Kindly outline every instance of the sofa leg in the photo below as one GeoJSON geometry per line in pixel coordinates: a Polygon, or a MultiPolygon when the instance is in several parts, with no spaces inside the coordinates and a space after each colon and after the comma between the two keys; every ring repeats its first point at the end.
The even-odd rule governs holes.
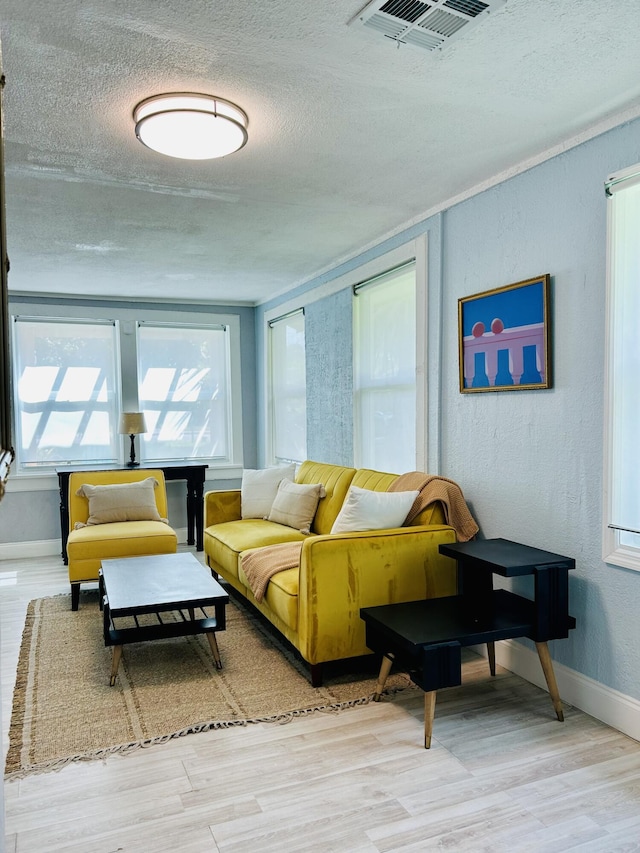
{"type": "Polygon", "coordinates": [[[71,583],[71,607],[72,611],[77,611],[79,606],[79,601],[80,583],[71,583]]]}
{"type": "Polygon", "coordinates": [[[323,682],[323,672],[321,663],[320,663],[310,665],[311,681],[312,687],[317,688],[322,686],[323,682]]]}

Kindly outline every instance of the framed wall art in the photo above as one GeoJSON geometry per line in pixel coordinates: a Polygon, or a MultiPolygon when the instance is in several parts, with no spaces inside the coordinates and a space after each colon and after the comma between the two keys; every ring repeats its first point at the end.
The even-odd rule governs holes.
{"type": "Polygon", "coordinates": [[[550,293],[550,274],[458,299],[460,391],[464,393],[495,391],[547,389],[551,387],[549,339],[550,335],[549,309],[550,293]]]}

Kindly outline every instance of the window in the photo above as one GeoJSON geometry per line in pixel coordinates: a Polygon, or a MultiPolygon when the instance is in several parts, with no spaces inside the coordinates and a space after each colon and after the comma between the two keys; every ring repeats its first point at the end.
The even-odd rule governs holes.
{"type": "Polygon", "coordinates": [[[606,388],[607,441],[605,451],[605,529],[603,555],[606,561],[640,570],[640,491],[638,487],[638,472],[640,468],[640,396],[638,392],[638,378],[640,374],[640,338],[638,334],[640,323],[640,165],[611,177],[606,184],[608,199],[608,342],[606,388]]]}
{"type": "Polygon", "coordinates": [[[416,466],[416,265],[414,261],[354,287],[354,453],[356,466],[396,472],[413,470],[416,466]]]}
{"type": "Polygon", "coordinates": [[[225,325],[185,325],[140,322],[138,326],[138,347],[139,407],[145,414],[148,433],[143,436],[141,455],[146,462],[179,459],[231,459],[230,364],[228,331],[225,325]]]}
{"type": "Polygon", "coordinates": [[[119,394],[115,321],[68,320],[18,316],[14,318],[14,336],[13,343],[17,457],[20,468],[35,468],[67,463],[78,464],[89,462],[114,463],[119,457],[117,426],[119,411],[119,394]]]}
{"type": "Polygon", "coordinates": [[[269,322],[270,368],[269,376],[271,408],[272,454],[274,461],[303,461],[306,457],[306,373],[305,350],[305,327],[304,312],[300,310],[269,322]]]}

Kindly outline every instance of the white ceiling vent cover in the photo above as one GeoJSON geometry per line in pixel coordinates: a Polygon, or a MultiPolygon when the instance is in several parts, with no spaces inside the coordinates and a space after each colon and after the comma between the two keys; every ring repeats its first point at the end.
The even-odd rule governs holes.
{"type": "Polygon", "coordinates": [[[350,21],[348,25],[361,25],[373,34],[378,34],[400,43],[413,45],[431,51],[445,47],[480,21],[488,14],[503,6],[506,0],[430,0],[373,0],[350,21]]]}

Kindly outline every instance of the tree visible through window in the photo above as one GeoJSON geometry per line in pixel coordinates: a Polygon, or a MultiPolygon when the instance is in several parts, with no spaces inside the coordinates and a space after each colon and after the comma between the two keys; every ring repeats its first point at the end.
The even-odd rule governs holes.
{"type": "Polygon", "coordinates": [[[142,438],[142,458],[146,461],[198,458],[230,459],[229,362],[229,347],[228,334],[224,326],[200,326],[139,323],[138,330],[139,407],[145,414],[148,431],[142,438]]]}

